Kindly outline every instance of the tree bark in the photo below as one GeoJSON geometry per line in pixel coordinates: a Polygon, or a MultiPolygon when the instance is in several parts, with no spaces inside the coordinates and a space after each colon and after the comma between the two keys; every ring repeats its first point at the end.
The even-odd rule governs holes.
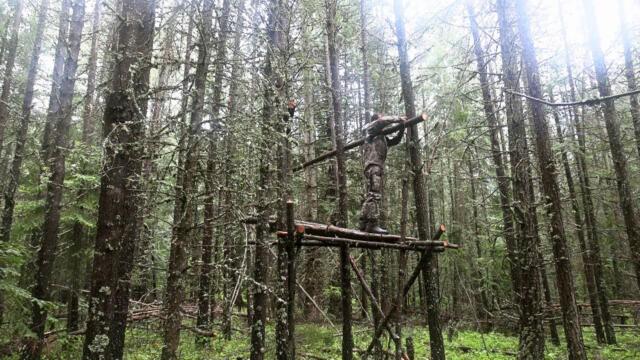
{"type": "MultiPolygon", "coordinates": [[[[544,355],[544,334],[541,314],[540,277],[538,266],[538,254],[535,225],[532,215],[535,211],[535,207],[529,202],[529,195],[532,185],[529,173],[529,163],[524,116],[520,98],[510,93],[505,93],[506,115],[507,119],[510,161],[513,180],[513,214],[516,246],[510,260],[518,270],[517,277],[513,279],[515,293],[519,309],[519,340],[518,359],[542,359],[544,355]]],[[[512,26],[514,18],[512,5],[506,0],[498,0],[497,7],[499,26],[504,88],[515,91],[519,89],[518,58],[513,45],[517,41],[512,26]]]]}
{"type": "MultiPolygon", "coordinates": [[[[91,47],[88,68],[87,91],[85,95],[82,116],[82,142],[83,146],[87,147],[91,146],[94,126],[93,112],[96,83],[97,57],[97,43],[100,20],[100,15],[101,5],[100,1],[96,1],[94,5],[92,20],[92,28],[91,47]]],[[[83,251],[86,245],[83,240],[86,235],[85,227],[77,220],[73,226],[72,233],[71,258],[71,274],[83,274],[85,263],[83,251]]],[[[71,281],[69,298],[67,304],[67,331],[72,332],[78,330],[80,290],[84,279],[80,276],[74,276],[71,281]]],[[[81,204],[84,202],[87,192],[83,190],[79,190],[77,194],[77,202],[81,204]]]]}
{"type": "MultiPolygon", "coordinates": [[[[330,87],[332,103],[332,127],[335,138],[336,164],[336,182],[338,196],[336,225],[343,227],[348,227],[348,214],[347,191],[344,146],[343,124],[342,113],[337,43],[336,39],[337,35],[337,0],[325,0],[326,14],[326,24],[330,80],[330,87]]],[[[342,246],[339,251],[341,295],[342,329],[342,360],[349,360],[353,359],[353,349],[354,343],[352,331],[351,279],[349,261],[349,250],[348,246],[342,246]]]]}
{"type": "MultiPolygon", "coordinates": [[[[434,360],[445,360],[444,342],[440,325],[438,280],[438,276],[436,263],[438,259],[430,252],[425,252],[422,271],[425,281],[425,288],[431,357],[434,360]]],[[[423,240],[430,239],[430,225],[431,219],[423,175],[423,165],[419,149],[420,145],[417,126],[414,125],[408,128],[407,139],[407,144],[413,178],[413,188],[419,239],[423,240]]],[[[407,118],[412,118],[416,115],[413,89],[411,77],[405,26],[404,5],[402,0],[394,0],[395,24],[400,65],[400,72],[403,101],[407,118]]]]}
{"type": "Polygon", "coordinates": [[[19,125],[16,136],[16,142],[8,177],[8,183],[4,189],[4,207],[2,215],[2,224],[0,236],[0,241],[9,241],[13,222],[13,216],[15,204],[15,195],[19,185],[25,146],[27,139],[27,134],[31,118],[31,112],[34,95],[34,89],[42,47],[43,35],[46,22],[49,4],[49,0],[42,0],[39,11],[34,44],[29,65],[22,106],[22,111],[19,125]]]}
{"type": "Polygon", "coordinates": [[[367,18],[366,9],[367,0],[360,0],[360,48],[362,59],[362,73],[363,95],[364,119],[366,123],[370,122],[371,115],[370,94],[370,81],[368,57],[367,30],[368,26],[366,22],[367,18]]]}
{"type": "MultiPolygon", "coordinates": [[[[61,205],[63,193],[63,185],[66,171],[65,164],[69,129],[71,122],[73,99],[84,18],[85,0],[75,0],[72,6],[73,10],[67,44],[67,56],[65,60],[62,80],[57,97],[61,105],[55,116],[56,129],[53,141],[52,157],[48,163],[50,176],[47,185],[47,195],[45,203],[45,216],[42,231],[42,238],[36,264],[35,285],[32,291],[32,296],[36,299],[42,301],[50,301],[49,283],[51,278],[59,238],[58,234],[61,214],[61,205]]],[[[38,301],[34,301],[31,328],[37,337],[37,343],[23,353],[23,359],[39,359],[42,351],[47,316],[47,312],[38,301]]]]}
{"type": "MultiPolygon", "coordinates": [[[[20,24],[22,20],[22,13],[24,5],[24,0],[17,0],[16,3],[11,26],[11,37],[7,45],[7,58],[4,70],[4,76],[2,86],[0,93],[0,159],[1,157],[4,144],[5,132],[8,125],[11,88],[13,84],[13,73],[17,54],[20,24]]],[[[4,175],[4,169],[0,169],[0,175],[4,175]]],[[[0,181],[0,186],[3,185],[0,181]]]]}
{"type": "MultiPolygon", "coordinates": [[[[500,144],[499,134],[500,130],[497,118],[487,73],[485,55],[482,47],[478,25],[474,11],[470,1],[467,0],[466,4],[471,24],[471,31],[474,43],[474,52],[476,59],[477,66],[483,101],[483,107],[488,128],[491,146],[491,153],[494,164],[500,198],[500,203],[502,212],[503,230],[508,251],[513,258],[516,248],[516,244],[514,236],[513,219],[513,214],[510,206],[511,200],[509,181],[507,174],[506,167],[503,162],[502,152],[500,144]]],[[[518,277],[517,268],[513,262],[510,262],[511,279],[515,279],[518,277]]]]}
{"type": "MultiPolygon", "coordinates": [[[[253,298],[251,322],[251,339],[250,360],[264,360],[266,349],[265,333],[267,313],[267,285],[269,262],[268,228],[269,208],[268,195],[272,190],[272,172],[270,168],[273,158],[269,150],[259,152],[259,162],[256,207],[258,221],[256,227],[256,243],[253,274],[254,283],[252,293],[253,298]]],[[[263,91],[262,121],[260,123],[260,138],[259,143],[263,149],[270,149],[275,145],[272,139],[273,117],[276,112],[274,108],[275,102],[274,90],[279,84],[274,83],[274,63],[276,59],[274,52],[277,47],[278,27],[280,23],[280,0],[270,0],[267,2],[268,16],[266,26],[266,30],[268,37],[267,48],[262,76],[266,81],[263,91]]]]}
{"type": "MultiPolygon", "coordinates": [[[[632,189],[629,181],[626,157],[621,139],[620,128],[620,123],[617,116],[614,100],[606,100],[602,107],[610,149],[615,171],[619,199],[632,257],[638,289],[640,286],[640,226],[636,217],[637,211],[632,189]]],[[[587,25],[590,30],[588,34],[588,40],[591,50],[599,93],[600,97],[611,96],[611,86],[609,81],[607,68],[600,43],[598,27],[592,0],[583,0],[587,25]]]]}
{"type": "Polygon", "coordinates": [[[102,3],[100,1],[96,1],[93,11],[92,22],[92,33],[89,60],[87,74],[87,88],[84,103],[82,117],[82,142],[86,144],[91,144],[93,141],[95,131],[94,120],[94,115],[96,83],[98,47],[98,39],[99,35],[102,3]]]}
{"type": "MultiPolygon", "coordinates": [[[[618,0],[619,18],[621,26],[620,30],[624,49],[625,69],[625,76],[627,81],[628,91],[636,91],[636,82],[634,66],[634,61],[629,32],[626,22],[625,16],[624,3],[622,0],[618,0]]],[[[631,111],[631,115],[633,124],[637,150],[640,157],[640,105],[638,100],[638,96],[635,94],[629,97],[631,111]]]]}
{"type": "MultiPolygon", "coordinates": [[[[599,302],[595,279],[594,270],[595,265],[593,261],[594,257],[591,250],[586,244],[583,227],[584,225],[576,194],[574,182],[566,150],[563,148],[561,152],[563,166],[567,183],[567,186],[574,216],[574,220],[576,227],[575,231],[582,254],[582,259],[583,263],[586,287],[592,311],[593,322],[596,335],[596,339],[599,344],[607,343],[603,325],[603,318],[600,311],[601,307],[599,302]]],[[[552,111],[559,143],[564,147],[564,138],[560,122],[558,111],[552,111]]],[[[551,101],[553,101],[553,94],[550,88],[549,93],[551,101]]]]}
{"type": "Polygon", "coordinates": [[[155,1],[137,0],[123,0],[118,10],[129,17],[119,19],[118,36],[114,38],[112,49],[115,54],[109,91],[106,100],[103,121],[104,150],[93,266],[91,274],[91,284],[88,319],[84,342],[82,360],[102,360],[121,359],[123,354],[129,299],[130,281],[133,259],[139,235],[140,192],[144,146],[142,142],[144,135],[143,121],[146,113],[155,19],[155,1]]]}
{"type": "MultiPolygon", "coordinates": [[[[220,125],[220,112],[222,108],[222,94],[224,71],[227,60],[227,45],[230,29],[228,20],[230,15],[231,5],[231,0],[224,0],[222,4],[222,10],[218,19],[219,27],[219,34],[216,40],[216,56],[214,62],[214,78],[212,100],[212,117],[214,132],[220,125]]],[[[224,231],[222,268],[223,306],[222,332],[226,340],[230,340],[232,332],[231,319],[231,313],[234,305],[230,303],[230,295],[229,290],[233,281],[232,271],[231,268],[233,264],[230,247],[232,243],[231,232],[224,231]]],[[[211,136],[209,160],[213,157],[215,152],[217,152],[217,136],[212,133],[211,136]]],[[[229,207],[225,206],[223,210],[225,219],[228,219],[229,207]]],[[[225,199],[225,205],[227,205],[229,191],[225,190],[223,195],[225,199]]],[[[225,168],[225,179],[228,179],[228,170],[230,169],[225,168]]],[[[231,81],[237,81],[233,77],[231,81]]],[[[228,157],[231,154],[225,153],[228,157]]]]}
{"type": "MultiPolygon", "coordinates": [[[[585,221],[588,237],[588,248],[591,253],[591,262],[594,267],[594,279],[599,298],[599,303],[604,323],[604,329],[608,344],[612,344],[616,342],[615,333],[613,329],[612,322],[609,312],[605,286],[603,281],[602,258],[601,260],[597,223],[591,192],[591,188],[589,172],[586,160],[586,145],[584,127],[577,108],[572,110],[572,115],[571,119],[578,139],[578,150],[574,152],[577,163],[577,167],[579,175],[582,202],[584,207],[585,221]]],[[[565,59],[567,74],[567,80],[569,87],[571,101],[576,102],[576,93],[575,84],[571,62],[571,57],[568,44],[561,3],[559,3],[559,8],[565,59]]]]}
{"type": "Polygon", "coordinates": [[[184,277],[187,265],[187,249],[192,238],[195,234],[194,227],[194,214],[193,209],[196,199],[196,175],[198,167],[201,129],[204,116],[204,104],[207,76],[211,53],[211,33],[213,10],[213,0],[207,0],[203,2],[201,11],[202,15],[199,27],[198,55],[192,97],[190,120],[186,141],[184,168],[179,168],[177,175],[178,179],[175,190],[176,194],[174,216],[174,229],[171,243],[166,291],[164,298],[164,311],[166,315],[163,332],[164,343],[161,356],[162,360],[178,360],[178,351],[182,318],[180,309],[184,296],[184,277]]]}
{"type": "MultiPolygon", "coordinates": [[[[533,101],[529,101],[529,107],[531,112],[535,134],[536,148],[547,212],[550,219],[551,235],[554,256],[559,297],[563,318],[564,331],[570,359],[587,359],[585,351],[575,297],[572,271],[566,236],[564,229],[560,191],[557,181],[557,170],[550,143],[548,127],[544,112],[543,104],[533,101]]],[[[527,92],[530,96],[541,98],[542,92],[539,75],[538,64],[533,41],[530,32],[525,0],[517,0],[516,5],[517,15],[517,24],[522,45],[522,53],[527,81],[527,92]]]]}

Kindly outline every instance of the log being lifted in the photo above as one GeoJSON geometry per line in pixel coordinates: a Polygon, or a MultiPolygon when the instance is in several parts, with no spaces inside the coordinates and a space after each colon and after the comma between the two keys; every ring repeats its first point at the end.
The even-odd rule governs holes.
{"type": "MultiPolygon", "coordinates": [[[[426,113],[423,113],[413,118],[408,120],[403,124],[397,124],[389,127],[383,130],[381,134],[387,135],[398,131],[402,129],[419,123],[427,119],[426,113]]],[[[293,172],[296,172],[336,155],[337,150],[332,150],[321,155],[298,166],[293,169],[293,172]]],[[[347,151],[357,147],[363,144],[366,138],[362,138],[360,139],[349,143],[344,146],[344,151],[347,151]]]]}
{"type": "Polygon", "coordinates": [[[336,236],[348,239],[363,240],[381,242],[392,242],[390,243],[398,242],[402,240],[408,241],[418,241],[418,239],[411,237],[405,237],[403,240],[400,235],[384,234],[370,233],[358,230],[338,227],[333,225],[322,224],[297,220],[295,223],[297,232],[311,235],[332,237],[336,236]]]}

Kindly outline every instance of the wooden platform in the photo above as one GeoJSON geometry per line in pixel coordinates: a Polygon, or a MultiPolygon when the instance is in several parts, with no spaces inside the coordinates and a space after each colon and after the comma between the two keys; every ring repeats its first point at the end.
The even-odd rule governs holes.
{"type": "MultiPolygon", "coordinates": [[[[335,247],[346,246],[355,248],[372,249],[379,249],[386,248],[413,251],[420,251],[429,250],[435,252],[441,252],[447,249],[459,249],[458,245],[450,243],[446,241],[435,240],[423,241],[413,237],[407,237],[403,238],[399,235],[370,233],[354,229],[344,228],[331,225],[295,220],[295,239],[296,245],[301,246],[335,247]]],[[[285,241],[289,237],[289,233],[285,231],[277,231],[276,234],[281,241],[285,241]]]]}

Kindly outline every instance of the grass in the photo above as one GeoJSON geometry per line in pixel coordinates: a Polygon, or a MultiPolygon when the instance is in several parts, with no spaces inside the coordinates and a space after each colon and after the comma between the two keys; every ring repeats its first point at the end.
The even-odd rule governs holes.
{"type": "MultiPolygon", "coordinates": [[[[447,360],[488,359],[492,360],[513,359],[513,355],[517,350],[518,341],[517,337],[494,333],[483,334],[472,331],[460,331],[449,341],[445,338],[447,360]]],[[[182,331],[180,350],[180,359],[187,360],[220,359],[247,359],[249,352],[249,340],[248,329],[236,331],[231,340],[225,341],[221,336],[213,338],[206,346],[196,346],[194,335],[188,331],[182,331]]],[[[299,359],[340,359],[341,338],[336,330],[330,327],[312,324],[301,324],[296,327],[297,353],[299,359]]],[[[640,359],[640,337],[636,331],[618,331],[617,336],[619,344],[615,346],[598,346],[592,331],[585,329],[585,343],[590,359],[640,359]]],[[[157,328],[138,328],[128,330],[125,360],[159,360],[162,345],[161,331],[157,328]]],[[[69,360],[79,359],[83,340],[81,336],[72,337],[62,336],[48,350],[46,359],[69,360]]],[[[425,359],[429,357],[428,331],[425,327],[405,328],[403,336],[413,335],[417,359],[425,359]]],[[[367,347],[371,330],[357,325],[354,330],[356,348],[363,349],[367,347]]],[[[545,359],[567,359],[565,345],[556,347],[547,341],[545,359]]],[[[275,345],[273,327],[268,327],[267,335],[266,359],[275,359],[275,345]]]]}

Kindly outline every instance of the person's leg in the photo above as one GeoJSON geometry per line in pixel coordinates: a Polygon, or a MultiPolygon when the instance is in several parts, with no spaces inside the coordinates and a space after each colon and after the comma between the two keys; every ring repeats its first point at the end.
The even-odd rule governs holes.
{"type": "Polygon", "coordinates": [[[362,218],[365,220],[360,223],[364,223],[365,227],[364,231],[378,233],[387,233],[387,231],[379,227],[379,223],[382,195],[382,168],[378,166],[370,166],[365,173],[368,181],[366,198],[363,204],[362,213],[362,218]]]}

